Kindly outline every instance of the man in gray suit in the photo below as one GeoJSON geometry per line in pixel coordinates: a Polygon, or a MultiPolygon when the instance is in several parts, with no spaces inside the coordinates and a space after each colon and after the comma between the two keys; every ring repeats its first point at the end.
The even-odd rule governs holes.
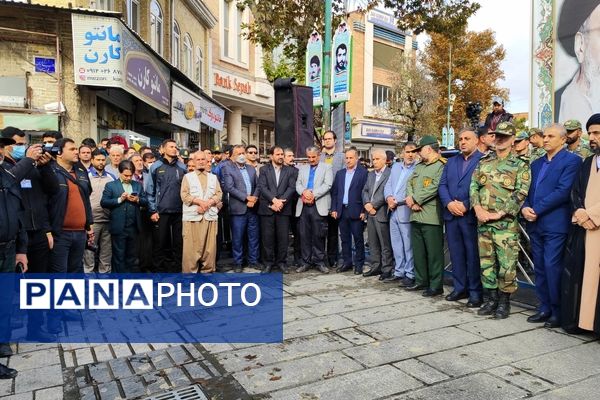
{"type": "Polygon", "coordinates": [[[331,204],[330,191],[333,181],[333,175],[331,166],[319,161],[320,151],[317,147],[311,146],[306,149],[308,164],[300,167],[296,187],[299,197],[296,209],[296,216],[300,218],[300,226],[302,265],[295,271],[300,272],[306,272],[313,266],[321,272],[328,273],[328,269],[325,265],[325,241],[327,234],[327,218],[331,204]]]}
{"type": "Polygon", "coordinates": [[[364,207],[368,214],[367,221],[367,228],[370,253],[370,261],[371,269],[362,275],[366,277],[380,275],[378,280],[383,280],[391,276],[394,266],[389,228],[388,209],[384,194],[384,189],[390,174],[390,169],[386,167],[386,163],[387,157],[385,151],[377,149],[372,152],[372,159],[374,170],[369,173],[366,184],[362,192],[364,207]]]}
{"type": "Polygon", "coordinates": [[[223,191],[229,194],[229,211],[232,235],[232,254],[235,266],[234,270],[239,273],[243,271],[245,236],[247,240],[247,265],[252,268],[258,268],[259,244],[259,222],[257,212],[258,189],[257,180],[257,174],[253,166],[247,163],[244,145],[235,145],[232,151],[232,163],[226,164],[222,169],[222,175],[223,191]]]}

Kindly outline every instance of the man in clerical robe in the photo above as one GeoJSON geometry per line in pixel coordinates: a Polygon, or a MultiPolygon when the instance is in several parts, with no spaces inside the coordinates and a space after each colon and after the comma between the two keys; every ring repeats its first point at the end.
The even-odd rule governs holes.
{"type": "Polygon", "coordinates": [[[573,226],[570,233],[566,256],[566,267],[563,274],[562,295],[562,327],[569,332],[574,332],[580,329],[594,332],[600,336],[600,248],[598,244],[600,240],[600,112],[591,116],[585,126],[590,139],[590,146],[594,154],[585,160],[574,183],[571,194],[571,199],[574,211],[572,219],[573,226]]]}

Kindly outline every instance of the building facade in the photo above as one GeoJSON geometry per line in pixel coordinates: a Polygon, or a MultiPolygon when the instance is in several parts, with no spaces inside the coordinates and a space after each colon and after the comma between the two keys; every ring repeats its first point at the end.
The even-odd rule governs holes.
{"type": "Polygon", "coordinates": [[[398,133],[402,132],[402,126],[394,121],[387,111],[387,103],[393,79],[393,62],[399,57],[406,56],[417,50],[417,44],[412,35],[399,30],[396,26],[396,21],[392,14],[378,10],[372,10],[367,13],[354,12],[349,15],[348,24],[352,30],[353,51],[352,58],[352,90],[350,98],[346,105],[346,111],[349,115],[351,120],[351,131],[348,139],[359,151],[362,157],[369,158],[369,148],[376,147],[394,150],[396,146],[396,138],[398,133]]]}

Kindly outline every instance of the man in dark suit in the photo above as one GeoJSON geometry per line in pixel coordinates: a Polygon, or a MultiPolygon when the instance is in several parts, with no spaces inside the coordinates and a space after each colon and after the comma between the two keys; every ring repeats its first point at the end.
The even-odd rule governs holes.
{"type": "Polygon", "coordinates": [[[563,266],[563,254],[571,220],[570,192],[581,164],[581,158],[563,148],[566,141],[567,131],[561,124],[552,124],[545,129],[543,135],[545,155],[531,164],[532,179],[528,195],[521,210],[523,217],[528,221],[527,230],[531,240],[531,248],[535,271],[536,293],[540,302],[538,312],[526,320],[532,323],[545,322],[545,326],[553,328],[560,326],[560,299],[561,277],[563,266]]]}
{"type": "Polygon", "coordinates": [[[354,149],[350,149],[345,152],[346,168],[340,170],[336,173],[331,192],[332,201],[331,216],[339,222],[339,228],[342,247],[343,265],[337,268],[336,272],[343,272],[354,268],[354,273],[358,275],[362,273],[365,256],[364,246],[363,223],[365,216],[362,198],[362,191],[367,180],[368,171],[358,164],[358,152],[354,149]],[[354,239],[355,251],[355,258],[353,263],[352,254],[352,239],[354,239]]]}
{"type": "Polygon", "coordinates": [[[259,189],[259,204],[258,213],[261,217],[260,223],[264,261],[263,273],[270,273],[274,266],[278,266],[284,273],[288,273],[287,260],[287,253],[289,242],[289,220],[292,213],[292,203],[298,171],[294,168],[284,164],[284,150],[279,146],[273,146],[269,151],[271,162],[262,167],[258,183],[259,189]]]}
{"type": "Polygon", "coordinates": [[[387,156],[384,150],[377,149],[372,151],[372,159],[374,170],[369,172],[367,180],[362,193],[364,208],[368,214],[367,219],[367,227],[370,255],[371,269],[362,275],[366,277],[380,275],[378,280],[383,280],[392,277],[395,265],[392,251],[389,226],[388,209],[384,194],[384,189],[390,174],[390,169],[386,167],[387,156]]]}
{"type": "Polygon", "coordinates": [[[459,132],[459,144],[461,153],[449,159],[443,170],[439,187],[439,194],[443,209],[443,217],[446,228],[446,233],[452,266],[454,289],[445,299],[449,301],[455,301],[468,297],[467,307],[472,308],[480,307],[482,300],[482,287],[481,283],[477,233],[477,221],[474,211],[471,209],[469,195],[471,179],[473,173],[483,155],[478,149],[478,137],[472,128],[465,128],[459,132]]]}
{"type": "Polygon", "coordinates": [[[112,272],[121,273],[137,272],[137,256],[136,243],[138,234],[142,228],[142,224],[140,212],[140,207],[147,207],[148,203],[145,191],[140,183],[132,180],[135,168],[132,162],[126,160],[120,162],[118,167],[119,173],[119,179],[108,183],[105,187],[101,201],[101,206],[111,210],[110,219],[110,232],[112,240],[112,255],[111,266],[112,272]]]}
{"type": "Polygon", "coordinates": [[[223,190],[229,194],[229,214],[231,223],[232,239],[232,254],[235,266],[235,272],[243,272],[245,239],[247,236],[247,262],[250,267],[257,269],[259,253],[259,224],[256,210],[258,197],[257,174],[255,168],[247,162],[244,145],[235,145],[232,151],[232,162],[223,167],[221,171],[222,175],[223,190]]]}

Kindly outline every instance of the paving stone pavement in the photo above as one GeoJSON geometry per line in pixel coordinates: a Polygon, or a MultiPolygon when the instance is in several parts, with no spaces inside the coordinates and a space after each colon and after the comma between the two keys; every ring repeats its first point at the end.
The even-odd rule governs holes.
{"type": "Polygon", "coordinates": [[[16,379],[0,381],[0,400],[92,400],[139,399],[171,389],[199,384],[210,399],[297,399],[301,400],[440,399],[480,400],[485,399],[597,399],[600,380],[600,342],[588,335],[569,335],[558,329],[551,330],[524,321],[532,310],[515,306],[510,319],[499,321],[477,316],[475,311],[464,308],[464,301],[449,304],[441,297],[429,299],[376,280],[350,274],[327,274],[308,273],[286,275],[284,289],[284,343],[264,344],[231,343],[221,344],[175,344],[153,343],[125,344],[15,344],[15,355],[2,361],[20,371],[16,379]]]}

